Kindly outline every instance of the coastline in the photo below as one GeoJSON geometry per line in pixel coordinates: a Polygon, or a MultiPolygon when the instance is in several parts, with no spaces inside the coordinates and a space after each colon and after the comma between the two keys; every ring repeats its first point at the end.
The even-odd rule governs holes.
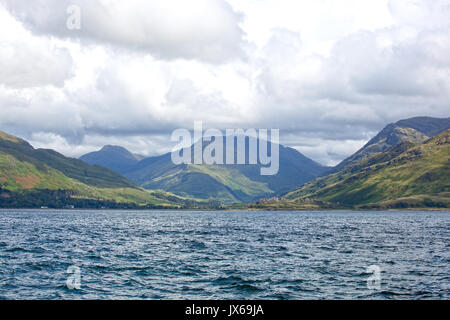
{"type": "Polygon", "coordinates": [[[450,212],[450,208],[406,208],[374,209],[287,209],[283,208],[277,209],[269,208],[271,209],[258,209],[254,208],[244,209],[234,209],[230,208],[220,209],[215,209],[185,208],[181,209],[165,208],[154,209],[142,208],[140,209],[132,208],[62,208],[6,208],[0,207],[0,211],[7,211],[20,210],[35,211],[39,210],[46,211],[153,211],[158,212],[156,211],[191,212],[412,212],[416,211],[439,212],[450,212]]]}

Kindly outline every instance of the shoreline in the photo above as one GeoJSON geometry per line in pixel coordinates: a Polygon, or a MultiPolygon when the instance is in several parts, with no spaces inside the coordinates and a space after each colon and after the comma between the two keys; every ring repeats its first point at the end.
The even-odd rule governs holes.
{"type": "Polygon", "coordinates": [[[187,209],[176,209],[166,208],[162,209],[160,208],[156,209],[116,208],[66,208],[4,208],[0,207],[0,211],[25,210],[29,211],[33,210],[35,211],[39,210],[54,211],[158,211],[162,212],[166,211],[195,212],[399,212],[418,211],[441,212],[450,212],[450,208],[403,208],[395,209],[397,208],[383,209],[253,209],[201,209],[197,208],[187,209]]]}

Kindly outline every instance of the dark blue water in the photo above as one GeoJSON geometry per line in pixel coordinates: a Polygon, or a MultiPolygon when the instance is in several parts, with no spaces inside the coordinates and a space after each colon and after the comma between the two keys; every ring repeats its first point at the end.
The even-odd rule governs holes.
{"type": "Polygon", "coordinates": [[[90,211],[0,210],[0,299],[268,299],[450,299],[450,212],[220,212],[90,211]],[[368,286],[366,268],[374,264],[381,269],[379,286],[368,286]],[[79,289],[69,289],[66,280],[76,274],[66,272],[79,270],[79,282],[68,282],[80,284],[79,289]]]}

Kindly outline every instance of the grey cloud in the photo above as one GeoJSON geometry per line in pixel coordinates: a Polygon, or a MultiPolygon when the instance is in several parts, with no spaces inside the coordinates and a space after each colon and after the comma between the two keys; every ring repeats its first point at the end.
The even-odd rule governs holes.
{"type": "MultiPolygon", "coordinates": [[[[360,72],[350,75],[351,85],[359,92],[365,94],[417,96],[418,95],[438,95],[449,91],[450,87],[448,83],[449,78],[445,71],[449,69],[450,65],[445,53],[450,39],[448,35],[449,28],[446,33],[432,32],[421,32],[418,37],[404,43],[396,44],[389,48],[380,48],[375,46],[371,49],[376,53],[375,58],[366,60],[368,66],[364,72],[360,72]],[[441,43],[442,38],[445,42],[441,43]]],[[[371,36],[375,38],[376,34],[371,36]]],[[[361,70],[356,68],[352,70],[361,70]]]]}
{"type": "Polygon", "coordinates": [[[174,111],[167,113],[172,113],[172,122],[177,123],[182,127],[190,128],[195,120],[202,120],[206,126],[221,127],[232,124],[239,125],[240,121],[239,116],[240,110],[230,102],[219,92],[213,92],[203,93],[200,88],[196,87],[193,81],[188,79],[179,79],[175,78],[171,85],[168,89],[165,98],[164,108],[174,111]]]}
{"type": "Polygon", "coordinates": [[[297,142],[291,140],[290,144],[323,162],[340,160],[355,151],[374,134],[388,123],[413,116],[424,115],[441,117],[448,116],[450,92],[450,77],[448,61],[448,47],[450,39],[450,30],[439,24],[439,29],[419,28],[414,35],[406,39],[398,39],[397,34],[402,26],[370,32],[365,30],[339,40],[335,45],[329,58],[304,55],[298,37],[288,30],[277,30],[273,37],[280,39],[291,37],[291,41],[282,41],[271,39],[263,54],[258,82],[258,100],[264,125],[282,127],[282,133],[293,135],[297,138],[297,142]],[[323,143],[312,146],[299,143],[308,139],[322,139],[323,143]],[[317,71],[309,74],[304,71],[314,64],[320,65],[317,71]],[[277,48],[284,54],[280,60],[277,48]],[[390,40],[390,44],[382,43],[386,38],[390,40]]]}
{"type": "Polygon", "coordinates": [[[131,0],[127,1],[71,0],[1,0],[11,13],[35,33],[54,36],[62,38],[81,39],[89,43],[108,44],[131,50],[137,50],[149,53],[161,59],[195,59],[212,63],[222,63],[243,57],[246,44],[243,31],[240,27],[241,15],[233,11],[232,7],[224,0],[208,0],[186,1],[182,0],[148,1],[131,0]],[[66,9],[71,5],[78,5],[81,11],[81,30],[74,30],[66,27],[66,23],[69,16],[66,9]]]}
{"type": "MultiPolygon", "coordinates": [[[[150,66],[142,63],[142,71],[125,74],[120,70],[128,70],[133,61],[141,67],[141,54],[134,56],[112,46],[105,66],[95,73],[95,81],[72,90],[60,88],[56,91],[44,88],[11,91],[0,87],[0,105],[5,115],[0,118],[0,128],[31,138],[37,144],[71,152],[91,151],[105,144],[121,144],[135,152],[153,154],[166,152],[171,131],[179,127],[191,128],[194,120],[203,120],[208,127],[228,128],[233,127],[280,128],[282,143],[292,146],[321,163],[335,163],[352,153],[388,123],[417,115],[448,116],[450,96],[450,30],[440,13],[430,10],[417,26],[412,21],[400,22],[388,29],[359,32],[338,40],[329,57],[305,54],[301,34],[287,29],[275,29],[267,44],[261,49],[254,48],[249,60],[230,66],[250,83],[247,98],[238,103],[219,88],[223,83],[219,77],[215,89],[201,87],[189,73],[197,70],[208,74],[215,73],[220,74],[219,66],[195,62],[183,71],[171,59],[179,57],[218,63],[241,55],[242,33],[237,25],[239,17],[220,1],[211,2],[219,11],[209,18],[225,15],[217,29],[209,30],[203,25],[177,25],[176,29],[166,28],[167,21],[160,21],[165,33],[152,33],[154,20],[146,20],[130,6],[128,14],[135,19],[126,19],[116,25],[117,19],[108,20],[99,8],[99,1],[79,2],[83,9],[82,31],[73,35],[60,25],[65,25],[67,1],[56,1],[52,11],[48,5],[51,1],[6,1],[20,20],[25,22],[35,33],[54,35],[62,38],[79,37],[89,42],[106,43],[121,47],[146,51],[167,60],[152,61],[150,66]],[[405,24],[416,29],[406,38],[399,37],[405,24]],[[210,44],[220,52],[207,48],[210,44]],[[164,74],[159,78],[151,74],[164,74]],[[81,143],[86,149],[79,149],[81,143]]],[[[7,64],[9,59],[0,59],[0,64],[7,64]]],[[[214,26],[216,21],[209,21],[208,25],[214,26]]],[[[106,10],[117,12],[115,7],[106,10]]]]}

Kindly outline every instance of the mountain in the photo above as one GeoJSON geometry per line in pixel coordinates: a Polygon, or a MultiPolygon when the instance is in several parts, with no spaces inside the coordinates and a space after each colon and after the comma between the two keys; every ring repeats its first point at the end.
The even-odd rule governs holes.
{"type": "Polygon", "coordinates": [[[123,147],[107,145],[100,150],[83,155],[80,159],[87,163],[92,164],[97,164],[123,174],[129,168],[134,165],[139,161],[142,160],[142,156],[135,155],[133,154],[123,147]]]}
{"type": "Polygon", "coordinates": [[[423,142],[441,132],[450,128],[450,118],[415,117],[403,120],[388,125],[365,145],[353,155],[343,161],[331,170],[333,172],[337,172],[347,166],[356,163],[369,157],[375,154],[383,152],[396,145],[402,142],[407,142],[418,143],[423,142]]]}
{"type": "MultiPolygon", "coordinates": [[[[260,174],[261,164],[249,165],[231,165],[181,164],[177,165],[172,162],[170,153],[159,156],[146,158],[123,171],[125,176],[139,185],[147,189],[161,189],[181,196],[202,199],[214,198],[224,203],[243,202],[251,201],[261,197],[278,195],[289,191],[315,178],[329,169],[306,157],[294,149],[279,145],[279,170],[276,175],[264,176],[260,174]]],[[[249,146],[247,137],[246,144],[246,158],[248,161],[249,146]]],[[[209,144],[203,143],[202,150],[209,144]]],[[[195,146],[191,146],[192,154],[195,146]]],[[[235,142],[235,155],[237,152],[235,142]]],[[[226,150],[224,150],[224,158],[226,155],[226,150]]]]}
{"type": "MultiPolygon", "coordinates": [[[[383,152],[376,153],[357,162],[350,163],[338,172],[317,179],[290,193],[285,196],[285,200],[300,202],[311,199],[346,206],[355,206],[361,208],[437,207],[450,208],[450,130],[447,130],[422,143],[407,141],[402,141],[383,152]]],[[[436,131],[427,133],[432,135],[436,131]]]]}
{"type": "Polygon", "coordinates": [[[121,175],[109,169],[96,165],[90,165],[80,160],[66,157],[52,150],[42,149],[34,149],[27,141],[0,131],[0,207],[32,207],[43,206],[60,207],[66,205],[75,205],[79,207],[96,207],[100,206],[115,207],[169,207],[176,208],[184,205],[190,201],[161,191],[149,191],[141,188],[121,175]]]}

